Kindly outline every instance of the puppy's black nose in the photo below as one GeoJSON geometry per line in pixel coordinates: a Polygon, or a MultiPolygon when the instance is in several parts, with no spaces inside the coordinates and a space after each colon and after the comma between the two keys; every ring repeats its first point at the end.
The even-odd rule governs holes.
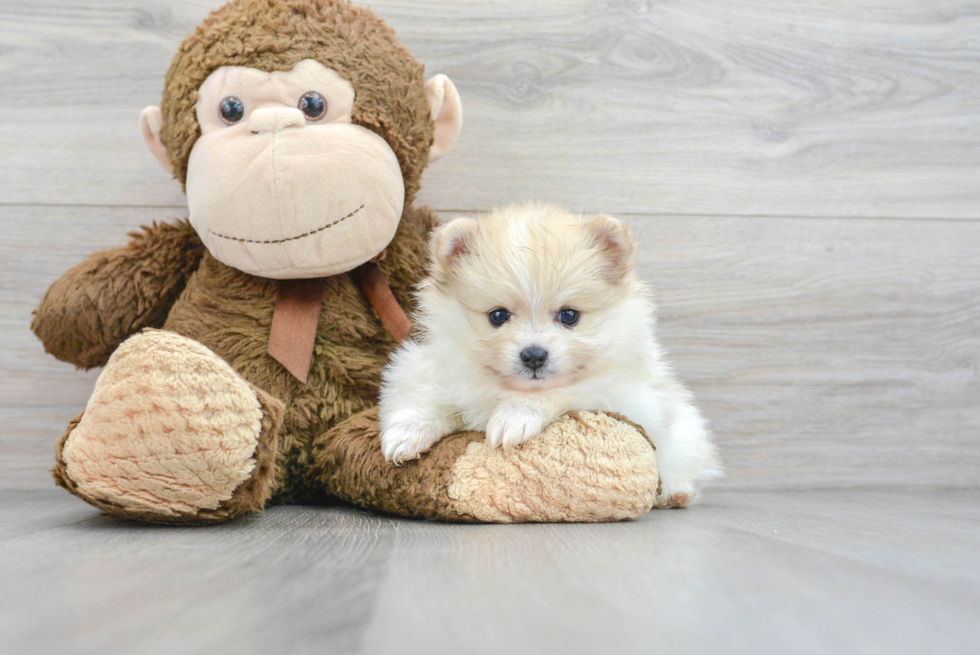
{"type": "Polygon", "coordinates": [[[537,370],[543,366],[547,360],[548,356],[548,352],[542,348],[537,346],[532,346],[523,350],[520,354],[521,359],[525,366],[533,370],[537,370]]]}

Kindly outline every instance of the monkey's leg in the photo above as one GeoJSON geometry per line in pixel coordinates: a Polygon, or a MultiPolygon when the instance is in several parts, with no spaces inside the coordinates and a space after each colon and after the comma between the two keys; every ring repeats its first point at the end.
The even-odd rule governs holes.
{"type": "Polygon", "coordinates": [[[282,403],[246,382],[231,367],[202,344],[171,332],[148,330],[127,339],[110,358],[83,413],[72,421],[56,448],[56,465],[52,472],[57,483],[84,500],[114,516],[158,523],[213,523],[262,509],[274,490],[277,478],[275,460],[283,411],[282,403]]]}
{"type": "Polygon", "coordinates": [[[458,522],[585,522],[612,521],[633,518],[651,509],[659,486],[654,448],[633,425],[602,413],[584,412],[565,415],[520,447],[505,449],[486,446],[482,432],[457,433],[444,438],[418,459],[397,467],[385,461],[380,448],[377,408],[353,416],[318,438],[313,448],[318,477],[329,493],[365,507],[401,515],[458,522]]]}

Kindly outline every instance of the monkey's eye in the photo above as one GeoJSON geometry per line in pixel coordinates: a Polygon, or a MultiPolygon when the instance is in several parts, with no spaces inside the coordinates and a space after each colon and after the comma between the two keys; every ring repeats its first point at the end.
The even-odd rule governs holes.
{"type": "Polygon", "coordinates": [[[235,124],[242,120],[245,112],[244,105],[240,99],[234,96],[228,96],[221,101],[219,112],[222,121],[229,125],[235,124]]]}
{"type": "Polygon", "coordinates": [[[316,121],[320,119],[325,115],[327,107],[327,103],[323,96],[315,91],[311,91],[304,94],[300,99],[298,105],[299,108],[309,120],[316,121]]]}
{"type": "Polygon", "coordinates": [[[556,314],[556,319],[562,326],[570,328],[574,326],[579,322],[580,316],[580,312],[577,310],[569,308],[563,308],[556,314]]]}
{"type": "Polygon", "coordinates": [[[499,327],[508,322],[511,317],[511,315],[509,311],[503,308],[498,308],[489,312],[488,315],[489,322],[495,327],[499,327]]]}

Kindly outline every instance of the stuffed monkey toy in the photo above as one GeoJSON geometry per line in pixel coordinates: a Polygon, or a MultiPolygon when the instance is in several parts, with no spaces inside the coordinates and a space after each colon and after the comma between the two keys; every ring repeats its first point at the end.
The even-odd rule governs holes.
{"type": "Polygon", "coordinates": [[[113,516],[159,523],[212,523],[259,511],[272,504],[318,503],[333,497],[386,513],[450,521],[607,521],[634,517],[656,504],[659,481],[653,446],[629,420],[595,412],[566,415],[524,446],[511,449],[490,448],[479,433],[452,434],[416,460],[396,467],[381,456],[376,406],[381,372],[391,351],[408,333],[413,286],[426,274],[428,233],[438,220],[429,209],[412,207],[424,167],[451,149],[461,127],[461,102],[452,82],[440,74],[425,82],[422,67],[374,13],[339,0],[234,0],[213,12],[181,45],[166,76],[162,105],[144,110],[139,127],[151,152],[185,189],[190,219],[145,227],[121,247],[94,254],[53,283],[36,311],[32,327],[48,352],[81,368],[104,367],[84,412],[70,423],[56,448],[55,482],[113,516]]]}

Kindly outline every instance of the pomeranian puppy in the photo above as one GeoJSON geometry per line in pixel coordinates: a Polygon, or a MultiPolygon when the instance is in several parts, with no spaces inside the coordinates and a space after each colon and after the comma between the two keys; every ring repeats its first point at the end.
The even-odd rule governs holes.
{"type": "Polygon", "coordinates": [[[380,403],[381,442],[385,457],[396,464],[417,456],[447,434],[460,430],[485,431],[488,444],[512,448],[532,438],[562,413],[572,410],[599,410],[619,413],[642,426],[655,445],[662,487],[656,503],[661,507],[684,507],[695,497],[699,483],[721,473],[717,451],[690,394],[673,374],[654,335],[654,302],[634,269],[635,240],[621,222],[604,215],[581,216],[551,205],[525,204],[501,208],[480,219],[458,218],[439,227],[430,238],[431,276],[419,286],[417,319],[422,337],[396,350],[384,374],[380,403]]]}

